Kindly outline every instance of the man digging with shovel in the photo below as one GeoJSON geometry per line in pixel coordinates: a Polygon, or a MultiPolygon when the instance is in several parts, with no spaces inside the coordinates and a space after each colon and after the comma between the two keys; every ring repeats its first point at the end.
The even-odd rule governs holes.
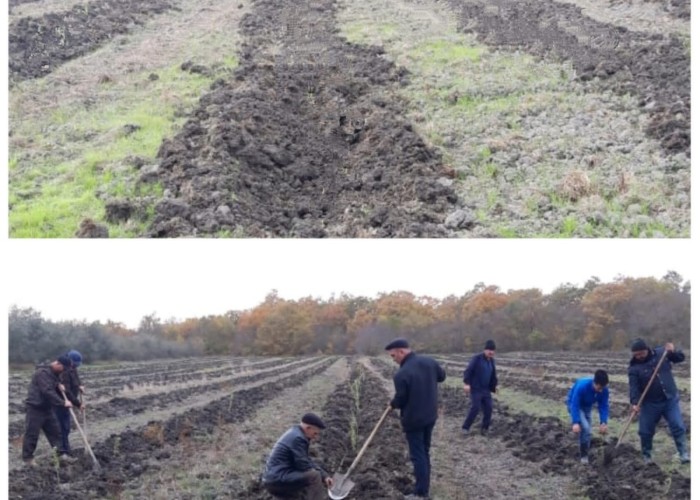
{"type": "Polygon", "coordinates": [[[680,408],[678,392],[672,372],[672,363],[678,363],[684,361],[685,357],[683,353],[675,350],[674,344],[669,342],[663,347],[650,349],[643,339],[636,339],[631,347],[632,355],[628,370],[628,375],[630,390],[630,402],[632,406],[632,411],[639,414],[639,433],[644,463],[652,463],[651,455],[654,435],[656,427],[662,417],[666,420],[677,449],[681,463],[689,463],[690,459],[687,448],[686,433],[680,408]],[[644,392],[646,387],[647,392],[644,401],[640,403],[641,396],[644,392]],[[665,350],[665,359],[662,359],[665,350]]]}
{"type": "Polygon", "coordinates": [[[61,356],[47,366],[39,366],[32,377],[25,402],[26,406],[26,427],[23,440],[22,457],[26,465],[34,466],[34,455],[38,442],[39,435],[43,431],[51,446],[61,452],[60,459],[63,462],[75,463],[76,459],[61,451],[61,436],[58,424],[54,414],[54,407],[72,408],[72,404],[60,396],[58,391],[66,389],[59,382],[59,375],[71,366],[71,360],[66,356],[61,356]]]}
{"type": "Polygon", "coordinates": [[[326,472],[314,463],[309,456],[309,446],[311,441],[317,439],[321,430],[326,427],[321,418],[312,413],[307,413],[301,418],[301,423],[292,427],[283,434],[276,443],[266,463],[263,475],[263,485],[268,492],[277,498],[297,498],[307,500],[318,500],[325,499],[328,494],[327,489],[332,487],[333,481],[326,472]]]}

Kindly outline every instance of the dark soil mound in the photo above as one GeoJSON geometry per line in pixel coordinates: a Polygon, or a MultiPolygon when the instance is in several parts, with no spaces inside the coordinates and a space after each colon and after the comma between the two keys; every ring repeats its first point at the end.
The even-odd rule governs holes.
{"type": "Polygon", "coordinates": [[[335,35],[333,3],[329,1],[281,2],[258,0],[253,3],[253,13],[245,17],[241,27],[248,40],[243,50],[242,64],[229,82],[220,82],[202,101],[179,135],[161,146],[158,178],[166,189],[166,197],[156,206],[156,217],[148,235],[158,237],[228,234],[259,237],[429,237],[449,235],[442,223],[457,201],[438,154],[424,143],[402,114],[402,104],[390,92],[407,77],[406,72],[384,59],[380,48],[363,48],[346,43],[335,35]],[[272,47],[282,45],[281,54],[272,47]]]}
{"type": "Polygon", "coordinates": [[[117,2],[99,0],[74,6],[68,11],[45,14],[39,18],[27,17],[12,23],[9,28],[9,65],[10,79],[15,81],[45,76],[65,62],[90,52],[115,35],[126,33],[135,25],[142,25],[151,17],[172,8],[173,4],[167,0],[124,0],[117,2]]]}

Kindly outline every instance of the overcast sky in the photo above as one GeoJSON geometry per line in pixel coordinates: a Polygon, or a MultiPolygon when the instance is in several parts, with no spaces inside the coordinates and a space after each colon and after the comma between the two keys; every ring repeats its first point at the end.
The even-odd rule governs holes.
{"type": "Polygon", "coordinates": [[[277,289],[281,297],[292,299],[310,295],[325,298],[342,292],[373,297],[378,293],[402,290],[438,298],[466,292],[479,282],[497,285],[503,289],[536,287],[546,292],[567,281],[581,286],[592,275],[608,282],[618,275],[662,277],[668,270],[675,270],[692,282],[690,248],[686,241],[504,240],[378,241],[230,240],[129,241],[123,240],[95,241],[76,240],[32,241],[9,241],[9,267],[7,304],[36,308],[49,319],[116,320],[134,328],[143,316],[154,312],[163,319],[200,316],[256,306],[273,289],[277,289]]]}

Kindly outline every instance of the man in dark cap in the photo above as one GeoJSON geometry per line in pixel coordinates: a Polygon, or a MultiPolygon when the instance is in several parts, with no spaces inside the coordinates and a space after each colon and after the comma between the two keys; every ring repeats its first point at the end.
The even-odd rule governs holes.
{"type": "MultiPolygon", "coordinates": [[[[80,394],[82,389],[82,385],[77,370],[82,362],[82,356],[77,350],[71,350],[65,355],[71,362],[71,366],[62,371],[59,375],[59,380],[65,389],[66,398],[76,407],[83,411],[84,409],[80,399],[80,394]]],[[[59,425],[61,436],[60,454],[70,454],[70,449],[69,436],[71,428],[71,419],[70,410],[64,406],[54,408],[59,425]]]]}
{"type": "Polygon", "coordinates": [[[275,444],[267,461],[263,475],[263,484],[267,491],[274,496],[285,498],[293,497],[308,500],[320,500],[328,496],[326,488],[332,487],[333,483],[332,478],[309,458],[309,446],[311,441],[318,438],[321,430],[326,427],[320,417],[312,413],[306,413],[301,419],[300,424],[295,425],[286,431],[275,444]]]}
{"type": "Polygon", "coordinates": [[[481,434],[486,435],[490,426],[493,406],[491,393],[496,393],[498,384],[494,357],[496,346],[494,340],[487,340],[482,353],[475,355],[468,364],[464,372],[463,379],[465,395],[470,395],[471,401],[470,409],[462,427],[463,435],[468,435],[470,428],[481,409],[483,412],[481,427],[481,434]]]}
{"type": "MultiPolygon", "coordinates": [[[[59,375],[71,365],[71,360],[66,356],[61,356],[48,365],[39,366],[32,377],[25,402],[26,408],[26,427],[23,442],[22,458],[27,466],[34,466],[33,456],[37,446],[40,432],[43,431],[52,448],[57,448],[61,453],[61,434],[52,408],[59,407],[71,408],[72,404],[60,395],[60,390],[65,389],[59,381],[59,375]]],[[[72,462],[76,460],[62,452],[60,456],[62,461],[72,462]]]]}
{"type": "Polygon", "coordinates": [[[608,388],[609,378],[607,372],[603,370],[596,370],[593,377],[583,377],[576,380],[567,395],[567,408],[571,417],[573,434],[579,434],[580,450],[580,463],[589,464],[589,452],[591,440],[591,433],[592,421],[591,416],[593,405],[597,403],[600,422],[599,432],[604,435],[607,431],[607,426],[609,406],[609,392],[608,388]]]}
{"type": "Polygon", "coordinates": [[[672,363],[678,363],[684,361],[685,357],[683,353],[675,350],[673,343],[667,343],[654,349],[649,348],[644,340],[638,339],[632,343],[631,350],[633,355],[629,363],[628,374],[632,411],[639,414],[639,433],[644,463],[652,463],[651,454],[656,426],[662,417],[666,420],[677,449],[681,463],[689,463],[690,459],[687,448],[686,432],[680,408],[678,392],[672,372],[672,363]],[[665,358],[640,407],[639,400],[657,365],[663,354],[664,348],[667,353],[665,358]]]}
{"type": "Polygon", "coordinates": [[[431,468],[430,457],[431,436],[437,418],[438,402],[438,383],[445,381],[446,372],[433,358],[415,354],[411,349],[407,340],[399,337],[385,347],[391,357],[400,367],[394,376],[395,395],[390,403],[391,407],[401,411],[401,422],[409,447],[409,455],[414,467],[415,485],[413,493],[406,498],[429,498],[431,468]]]}

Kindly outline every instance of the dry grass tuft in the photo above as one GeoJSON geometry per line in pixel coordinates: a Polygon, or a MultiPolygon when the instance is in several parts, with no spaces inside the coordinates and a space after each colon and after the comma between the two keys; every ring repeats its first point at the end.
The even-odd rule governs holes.
{"type": "Polygon", "coordinates": [[[164,443],[164,430],[161,422],[156,422],[148,424],[143,432],[143,436],[146,441],[152,444],[157,444],[162,446],[164,443]]]}
{"type": "Polygon", "coordinates": [[[580,170],[573,170],[566,174],[559,187],[559,192],[561,196],[570,201],[577,201],[583,197],[591,193],[591,182],[586,173],[580,170]]]}

